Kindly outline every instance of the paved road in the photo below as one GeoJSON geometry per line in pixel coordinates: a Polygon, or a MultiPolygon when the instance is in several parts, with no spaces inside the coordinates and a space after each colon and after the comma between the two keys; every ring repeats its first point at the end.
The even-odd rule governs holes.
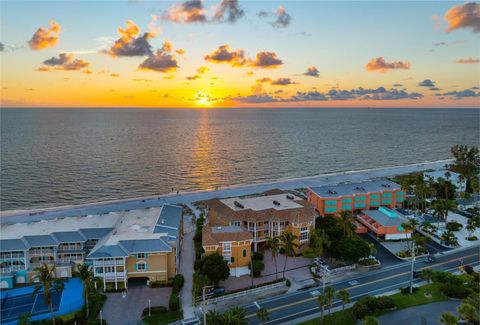
{"type": "Polygon", "coordinates": [[[420,324],[425,325],[434,324],[438,324],[442,314],[445,312],[450,312],[457,316],[456,308],[460,305],[461,301],[443,301],[441,302],[431,303],[389,313],[378,317],[378,319],[381,325],[396,325],[400,324],[405,325],[416,325],[420,324]]]}
{"type": "Polygon", "coordinates": [[[121,200],[102,202],[72,206],[57,207],[23,211],[1,211],[0,223],[27,222],[37,219],[48,219],[52,218],[98,214],[124,210],[129,209],[139,209],[149,207],[160,206],[164,204],[186,204],[197,201],[215,198],[239,196],[262,192],[275,188],[286,189],[291,189],[325,185],[348,181],[362,181],[373,178],[390,177],[416,171],[423,171],[429,169],[441,169],[452,160],[442,160],[442,161],[419,163],[410,165],[387,167],[380,168],[319,175],[310,177],[281,180],[263,183],[229,187],[217,190],[188,192],[183,192],[178,195],[174,193],[163,195],[121,200]]]}
{"type": "MultiPolygon", "coordinates": [[[[251,324],[260,324],[255,314],[259,307],[267,308],[269,312],[270,320],[264,324],[280,324],[289,322],[302,317],[318,313],[319,309],[316,296],[323,290],[320,286],[306,291],[301,291],[277,297],[256,301],[244,306],[247,310],[248,318],[251,324]]],[[[331,284],[336,291],[343,289],[348,290],[353,302],[364,296],[376,295],[388,292],[408,285],[410,277],[410,262],[404,262],[397,265],[383,268],[382,269],[359,277],[331,284]]],[[[480,255],[479,246],[462,250],[461,251],[445,253],[444,255],[438,254],[436,263],[428,265],[421,260],[417,261],[414,266],[416,270],[427,267],[431,267],[435,270],[451,271],[456,270],[459,265],[459,260],[463,259],[465,265],[468,264],[474,266],[480,264],[480,255]]],[[[334,307],[342,305],[339,300],[334,300],[334,307]]],[[[418,278],[415,282],[422,281],[418,278]]]]}

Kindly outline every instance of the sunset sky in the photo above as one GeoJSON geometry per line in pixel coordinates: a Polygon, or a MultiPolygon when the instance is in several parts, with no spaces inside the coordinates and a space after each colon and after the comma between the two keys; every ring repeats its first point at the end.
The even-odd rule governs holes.
{"type": "Polygon", "coordinates": [[[471,2],[417,1],[408,2],[240,1],[233,0],[172,2],[135,0],[127,1],[1,1],[0,25],[1,107],[329,107],[480,107],[480,4],[471,2]]]}

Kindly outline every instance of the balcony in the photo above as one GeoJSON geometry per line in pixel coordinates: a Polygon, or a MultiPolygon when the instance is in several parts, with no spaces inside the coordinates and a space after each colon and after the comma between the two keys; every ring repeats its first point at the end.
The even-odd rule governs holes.
{"type": "Polygon", "coordinates": [[[29,264],[29,268],[32,269],[38,268],[39,267],[43,265],[44,264],[46,264],[50,266],[54,264],[56,262],[52,260],[50,261],[36,262],[32,262],[29,264]]]}
{"type": "Polygon", "coordinates": [[[50,255],[54,255],[54,249],[31,249],[29,252],[30,256],[37,256],[41,255],[43,256],[50,255]]]}
{"type": "Polygon", "coordinates": [[[120,271],[116,272],[112,272],[100,273],[94,272],[94,276],[102,277],[103,278],[108,279],[121,278],[126,277],[126,272],[124,271],[120,271]]]}
{"type": "Polygon", "coordinates": [[[4,267],[0,268],[0,273],[8,273],[20,270],[26,270],[25,265],[18,265],[14,266],[4,267]]]}
{"type": "Polygon", "coordinates": [[[24,253],[3,253],[1,254],[0,255],[0,259],[3,260],[10,260],[21,259],[25,258],[25,257],[24,253]]]}
{"type": "Polygon", "coordinates": [[[102,261],[96,260],[95,259],[94,264],[95,267],[110,266],[118,265],[123,266],[125,265],[123,260],[110,260],[102,261]]]}

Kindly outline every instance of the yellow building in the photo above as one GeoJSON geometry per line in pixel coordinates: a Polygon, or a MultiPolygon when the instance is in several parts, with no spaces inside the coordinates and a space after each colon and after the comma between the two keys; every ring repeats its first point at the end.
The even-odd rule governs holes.
{"type": "Polygon", "coordinates": [[[202,244],[206,255],[218,252],[228,263],[231,276],[239,276],[251,273],[249,272],[249,267],[251,256],[251,248],[253,240],[253,235],[249,232],[239,226],[223,226],[211,227],[207,225],[203,228],[202,235],[202,244]]]}
{"type": "Polygon", "coordinates": [[[241,227],[252,234],[254,250],[256,251],[258,245],[266,241],[268,237],[280,236],[283,232],[292,232],[297,238],[296,243],[300,246],[308,243],[309,239],[309,234],[314,227],[317,214],[312,206],[305,200],[292,194],[277,189],[266,192],[261,195],[240,198],[214,199],[206,201],[206,213],[210,227],[219,227],[234,226],[241,227]]]}

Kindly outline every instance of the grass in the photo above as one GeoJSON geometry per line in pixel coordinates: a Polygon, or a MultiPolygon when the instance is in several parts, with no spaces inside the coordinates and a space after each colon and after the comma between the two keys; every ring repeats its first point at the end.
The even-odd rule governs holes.
{"type": "Polygon", "coordinates": [[[311,248],[309,248],[305,249],[302,253],[303,257],[310,259],[313,259],[315,257],[313,252],[311,248]]]}
{"type": "Polygon", "coordinates": [[[183,314],[181,310],[179,311],[168,311],[170,310],[155,312],[157,311],[152,310],[151,316],[145,316],[141,319],[147,324],[152,325],[163,325],[167,324],[183,319],[183,314]]]}
{"type": "MultiPolygon", "coordinates": [[[[398,293],[390,296],[393,300],[396,306],[396,310],[404,309],[415,306],[434,302],[443,301],[449,299],[440,291],[441,283],[432,283],[432,284],[419,287],[419,290],[412,294],[406,294],[398,293]],[[432,295],[429,298],[425,297],[425,292],[427,291],[432,295]]],[[[333,325],[353,325],[358,323],[352,312],[352,308],[349,308],[344,311],[339,311],[324,317],[324,324],[333,325]]],[[[302,323],[300,325],[316,325],[321,324],[320,318],[316,318],[302,323]]],[[[390,312],[388,311],[382,314],[390,312]]]]}

